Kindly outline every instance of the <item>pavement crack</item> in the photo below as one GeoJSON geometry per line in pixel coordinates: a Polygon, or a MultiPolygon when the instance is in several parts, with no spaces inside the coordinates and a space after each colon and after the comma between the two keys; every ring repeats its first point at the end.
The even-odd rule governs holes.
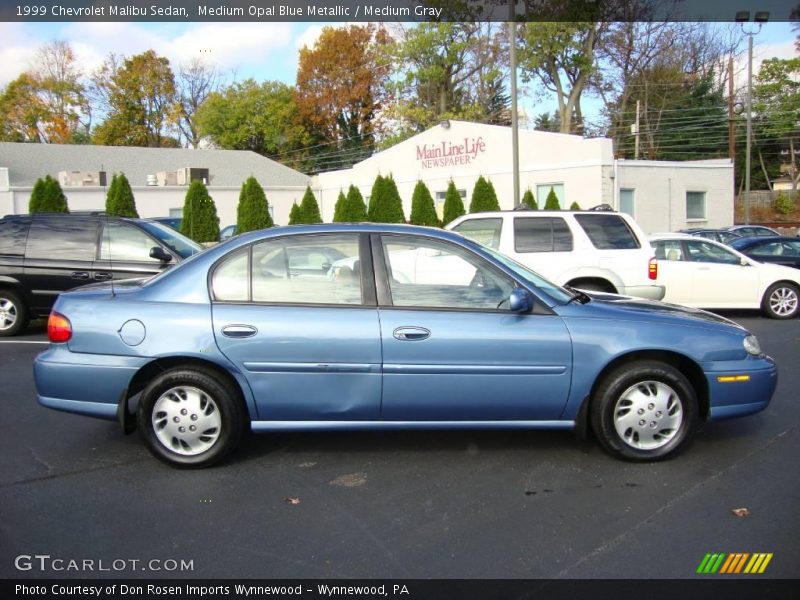
{"type": "Polygon", "coordinates": [[[51,464],[40,457],[37,453],[33,447],[29,446],[28,448],[32,457],[34,461],[42,466],[46,469],[48,475],[52,475],[56,469],[51,464]]]}
{"type": "Polygon", "coordinates": [[[42,476],[4,483],[0,484],[0,489],[4,489],[10,487],[35,483],[55,479],[110,469],[119,467],[123,467],[148,460],[147,458],[141,458],[128,461],[87,468],[61,472],[55,472],[55,467],[44,461],[37,456],[31,447],[29,448],[34,459],[40,464],[44,466],[48,469],[48,473],[42,476]]]}

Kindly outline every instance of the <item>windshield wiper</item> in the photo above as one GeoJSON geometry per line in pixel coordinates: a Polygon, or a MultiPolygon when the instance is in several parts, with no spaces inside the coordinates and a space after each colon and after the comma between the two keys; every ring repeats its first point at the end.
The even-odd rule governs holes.
{"type": "Polygon", "coordinates": [[[573,297],[568,300],[567,304],[577,301],[581,303],[581,304],[585,304],[591,301],[591,297],[585,293],[572,287],[573,286],[565,285],[563,287],[573,294],[573,297]]]}

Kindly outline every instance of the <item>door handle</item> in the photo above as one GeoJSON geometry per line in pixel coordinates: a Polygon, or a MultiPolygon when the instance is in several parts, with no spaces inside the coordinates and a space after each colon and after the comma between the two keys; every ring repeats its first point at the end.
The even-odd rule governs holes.
{"type": "Polygon", "coordinates": [[[425,328],[419,327],[399,327],[394,330],[393,335],[395,339],[402,341],[419,341],[424,340],[430,337],[431,332],[425,328]]]}
{"type": "Polygon", "coordinates": [[[111,279],[112,277],[111,273],[105,272],[95,272],[94,275],[94,279],[100,281],[106,281],[111,279]]]}
{"type": "Polygon", "coordinates": [[[81,280],[88,280],[90,276],[88,272],[72,272],[71,277],[71,278],[81,280]]]}
{"type": "Polygon", "coordinates": [[[227,337],[234,338],[245,338],[254,336],[257,332],[257,328],[249,325],[229,325],[222,328],[222,334],[227,337]]]}

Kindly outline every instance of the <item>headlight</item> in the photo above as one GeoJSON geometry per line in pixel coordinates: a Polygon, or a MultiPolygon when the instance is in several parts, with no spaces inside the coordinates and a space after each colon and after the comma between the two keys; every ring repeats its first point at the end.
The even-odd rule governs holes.
{"type": "Polygon", "coordinates": [[[760,346],[756,336],[754,335],[749,335],[743,339],[743,344],[744,348],[749,354],[758,356],[762,354],[760,346]]]}

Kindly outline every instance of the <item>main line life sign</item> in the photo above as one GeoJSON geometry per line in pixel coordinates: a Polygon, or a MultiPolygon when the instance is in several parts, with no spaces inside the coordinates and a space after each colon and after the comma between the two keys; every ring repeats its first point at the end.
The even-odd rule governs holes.
{"type": "Polygon", "coordinates": [[[444,141],[433,144],[428,143],[416,146],[416,158],[423,169],[472,164],[470,163],[486,151],[486,144],[482,137],[464,138],[461,142],[444,141]]]}

